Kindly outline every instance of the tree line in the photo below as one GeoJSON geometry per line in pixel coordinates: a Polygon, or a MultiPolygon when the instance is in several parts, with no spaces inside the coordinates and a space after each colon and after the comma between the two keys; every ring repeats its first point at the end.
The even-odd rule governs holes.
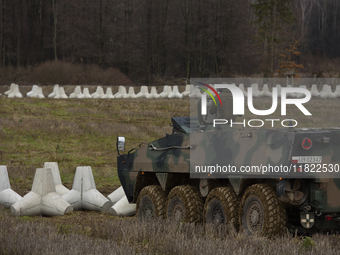
{"type": "Polygon", "coordinates": [[[117,68],[131,78],[151,84],[164,77],[199,77],[249,75],[260,72],[270,77],[281,70],[292,68],[302,68],[305,61],[315,57],[340,58],[339,39],[340,6],[339,0],[142,0],[0,0],[0,66],[32,66],[50,60],[61,60],[78,63],[91,64],[117,68]]]}

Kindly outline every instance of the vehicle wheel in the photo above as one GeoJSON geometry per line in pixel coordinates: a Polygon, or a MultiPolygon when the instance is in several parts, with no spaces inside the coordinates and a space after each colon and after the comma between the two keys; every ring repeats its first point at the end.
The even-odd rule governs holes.
{"type": "Polygon", "coordinates": [[[163,191],[161,187],[157,185],[151,185],[143,188],[140,193],[137,199],[136,209],[137,215],[139,220],[146,220],[151,219],[157,217],[164,218],[165,216],[165,204],[166,198],[163,191]]]}
{"type": "Polygon", "coordinates": [[[203,203],[202,199],[198,191],[193,186],[187,185],[180,185],[182,186],[177,186],[172,189],[168,196],[167,209],[167,218],[179,222],[202,222],[203,203]]]}
{"type": "Polygon", "coordinates": [[[283,232],[286,226],[286,214],[285,209],[281,203],[278,199],[274,188],[266,184],[255,184],[247,188],[242,198],[240,208],[241,212],[240,223],[243,227],[246,232],[251,235],[258,234],[263,234],[268,236],[275,234],[279,234],[283,232]]]}
{"type": "Polygon", "coordinates": [[[206,223],[221,224],[227,224],[231,223],[238,230],[239,222],[238,216],[239,212],[239,204],[238,199],[235,193],[232,188],[228,187],[219,187],[212,190],[207,197],[204,207],[204,215],[206,223]]]}

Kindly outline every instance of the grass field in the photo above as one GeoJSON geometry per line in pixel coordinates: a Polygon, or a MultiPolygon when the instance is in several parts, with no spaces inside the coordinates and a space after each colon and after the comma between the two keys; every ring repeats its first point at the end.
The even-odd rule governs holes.
{"type": "MultiPolygon", "coordinates": [[[[117,135],[126,137],[126,149],[136,147],[143,141],[149,142],[162,137],[171,131],[171,116],[189,116],[190,102],[185,99],[160,99],[154,100],[136,99],[114,100],[62,100],[25,98],[21,99],[10,99],[0,96],[0,165],[7,165],[12,189],[23,196],[30,191],[36,168],[42,167],[44,162],[58,162],[63,184],[71,189],[76,166],[87,165],[92,167],[97,188],[106,196],[120,186],[116,168],[116,139],[117,135]]],[[[316,235],[308,238],[287,236],[270,239],[259,237],[251,238],[223,229],[183,224],[178,225],[170,223],[138,223],[135,218],[120,218],[104,213],[78,211],[61,217],[12,217],[8,209],[0,208],[0,254],[89,254],[98,253],[129,254],[135,253],[146,254],[196,254],[200,253],[223,254],[336,254],[340,253],[340,238],[336,235],[316,235]]],[[[272,117],[280,119],[299,117],[299,127],[338,127],[340,122],[340,99],[325,100],[314,99],[305,106],[313,114],[313,118],[303,116],[292,107],[288,112],[287,117],[280,116],[279,108],[272,117]]],[[[270,99],[256,100],[256,107],[265,109],[270,107],[270,99]]],[[[245,119],[259,118],[246,112],[245,119]]],[[[2,88],[2,94],[6,89],[2,88]]]]}

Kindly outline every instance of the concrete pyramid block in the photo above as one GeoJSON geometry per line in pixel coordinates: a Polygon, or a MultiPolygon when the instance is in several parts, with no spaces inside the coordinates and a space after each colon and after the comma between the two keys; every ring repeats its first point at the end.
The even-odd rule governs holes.
{"type": "Polygon", "coordinates": [[[98,94],[96,98],[107,99],[107,96],[105,92],[104,94],[104,89],[100,86],[98,87],[101,87],[101,91],[100,91],[99,96],[98,94]]]}
{"type": "Polygon", "coordinates": [[[201,98],[202,94],[201,95],[201,90],[197,87],[191,87],[191,89],[192,89],[190,94],[189,97],[192,98],[201,98]]]}
{"type": "Polygon", "coordinates": [[[13,83],[11,83],[10,88],[10,89],[3,94],[7,95],[9,94],[13,91],[14,91],[15,84],[13,83]]]}
{"type": "Polygon", "coordinates": [[[112,206],[109,210],[110,215],[119,216],[132,216],[135,214],[136,210],[136,204],[130,204],[127,199],[126,195],[124,195],[119,201],[112,206]]]}
{"type": "Polygon", "coordinates": [[[53,92],[48,95],[48,98],[53,98],[57,96],[58,94],[59,96],[59,86],[57,83],[55,86],[54,84],[53,92]]]}
{"type": "Polygon", "coordinates": [[[76,86],[74,92],[70,94],[69,98],[76,98],[80,99],[85,97],[84,96],[82,92],[81,91],[81,86],[76,86]]]}
{"type": "Polygon", "coordinates": [[[281,97],[281,85],[279,84],[276,85],[277,91],[278,98],[279,97],[281,97]]]}
{"type": "Polygon", "coordinates": [[[103,86],[97,86],[96,92],[92,94],[91,93],[91,98],[96,98],[94,99],[99,98],[106,98],[106,94],[105,96],[104,91],[102,87],[103,86]]]}
{"type": "Polygon", "coordinates": [[[149,96],[148,87],[146,86],[141,86],[141,90],[140,91],[136,96],[136,98],[147,98],[148,94],[149,96]]]}
{"type": "Polygon", "coordinates": [[[336,97],[340,97],[340,85],[336,85],[336,88],[334,94],[336,94],[336,97]]]}
{"type": "Polygon", "coordinates": [[[183,95],[179,93],[178,87],[176,84],[174,87],[173,85],[173,89],[172,91],[168,96],[168,98],[183,98],[183,95]]]}
{"type": "Polygon", "coordinates": [[[311,86],[311,90],[310,91],[312,96],[316,97],[320,96],[320,92],[318,91],[317,86],[318,85],[314,84],[311,86]]]}
{"type": "MultiPolygon", "coordinates": [[[[303,93],[296,93],[296,98],[303,98],[307,96],[303,93]]],[[[301,85],[298,87],[307,89],[307,86],[305,85],[301,85]]]]}
{"type": "Polygon", "coordinates": [[[22,197],[11,189],[8,175],[7,168],[6,166],[2,165],[0,165],[0,205],[4,205],[5,207],[9,207],[11,206],[22,199],[22,197]]]}
{"type": "Polygon", "coordinates": [[[36,85],[33,85],[32,88],[32,90],[26,93],[27,97],[30,97],[35,98],[38,94],[38,88],[40,88],[36,85]]]}
{"type": "Polygon", "coordinates": [[[135,98],[138,96],[135,94],[134,87],[129,87],[128,92],[128,93],[123,95],[123,98],[135,98]]]}
{"type": "Polygon", "coordinates": [[[183,96],[184,97],[189,96],[190,92],[190,86],[194,86],[193,85],[187,84],[184,91],[181,93],[183,96]]]}
{"type": "Polygon", "coordinates": [[[63,87],[59,87],[59,93],[53,98],[58,99],[67,99],[68,97],[65,92],[64,88],[63,87]]]}
{"type": "Polygon", "coordinates": [[[158,94],[155,86],[152,86],[151,89],[150,94],[145,97],[149,99],[155,98],[155,99],[160,97],[159,94],[158,94]]]}
{"type": "Polygon", "coordinates": [[[120,85],[118,88],[118,92],[114,94],[115,99],[116,97],[116,96],[120,94],[121,90],[121,87],[124,87],[120,85]]]}
{"type": "Polygon", "coordinates": [[[46,97],[43,95],[42,88],[36,85],[33,85],[32,90],[26,94],[28,97],[35,98],[39,98],[41,99],[46,97]]]}
{"type": "Polygon", "coordinates": [[[166,85],[165,87],[164,85],[164,89],[163,91],[160,95],[159,94],[160,98],[168,98],[168,97],[172,92],[172,87],[170,85],[166,85]]]}
{"type": "Polygon", "coordinates": [[[125,193],[122,186],[121,186],[118,188],[109,195],[108,194],[107,198],[111,203],[113,205],[119,201],[119,200],[125,196],[125,193]]]}
{"type": "Polygon", "coordinates": [[[84,98],[87,98],[85,99],[90,98],[91,98],[91,96],[89,92],[89,89],[88,88],[84,88],[83,93],[84,98]]]}
{"type": "Polygon", "coordinates": [[[18,216],[29,216],[41,214],[49,216],[61,216],[65,214],[74,211],[72,207],[69,203],[62,199],[60,195],[56,192],[53,179],[52,170],[43,168],[37,168],[36,171],[35,176],[33,181],[32,190],[22,198],[22,199],[11,206],[11,214],[18,216]]]}
{"type": "Polygon", "coordinates": [[[46,162],[44,163],[44,167],[45,169],[49,168],[51,169],[54,183],[56,192],[61,196],[62,196],[69,192],[69,189],[62,185],[60,174],[57,162],[46,162]]]}
{"type": "Polygon", "coordinates": [[[320,94],[320,97],[323,98],[335,98],[336,96],[336,94],[332,92],[331,86],[326,84],[322,86],[324,87],[323,88],[320,94]]]}
{"type": "Polygon", "coordinates": [[[244,84],[242,83],[239,84],[239,90],[240,88],[246,98],[247,94],[247,93],[244,87],[244,84]]]}
{"type": "Polygon", "coordinates": [[[8,98],[21,98],[23,97],[20,91],[19,90],[19,85],[17,84],[15,84],[13,89],[12,91],[8,93],[8,98]]]}
{"type": "Polygon", "coordinates": [[[114,94],[115,98],[123,98],[125,97],[123,96],[127,94],[126,89],[124,86],[119,86],[119,89],[117,94],[116,92],[115,96],[114,94]]]}
{"type": "MultiPolygon", "coordinates": [[[[262,96],[262,93],[259,89],[258,84],[254,83],[256,84],[251,84],[252,92],[252,97],[258,97],[262,96]]],[[[248,93],[247,93],[249,96],[249,90],[248,88],[248,93]]]]}
{"type": "Polygon", "coordinates": [[[42,88],[43,87],[38,87],[37,92],[37,93],[36,97],[41,99],[46,97],[44,95],[43,93],[42,88]]]}
{"type": "Polygon", "coordinates": [[[163,90],[159,95],[160,98],[166,98],[167,97],[170,92],[171,94],[171,87],[169,91],[168,87],[170,87],[168,85],[164,85],[163,90]]]}
{"type": "Polygon", "coordinates": [[[85,166],[81,167],[77,167],[74,179],[72,190],[66,194],[61,197],[69,202],[75,210],[80,210],[80,209],[100,211],[105,212],[103,211],[108,211],[111,206],[111,202],[100,193],[96,188],[93,175],[92,170],[90,166],[85,166]]]}
{"type": "Polygon", "coordinates": [[[270,97],[272,96],[272,92],[269,91],[269,89],[268,84],[264,84],[261,92],[263,96],[270,97]]]}
{"type": "Polygon", "coordinates": [[[113,95],[111,87],[108,87],[106,91],[106,98],[111,99],[115,98],[114,97],[114,95],[113,95]]]}
{"type": "MultiPolygon", "coordinates": [[[[296,97],[296,93],[294,92],[288,92],[286,95],[286,97],[295,98],[296,97]]],[[[294,86],[290,85],[287,85],[287,88],[291,88],[294,86]]]]}

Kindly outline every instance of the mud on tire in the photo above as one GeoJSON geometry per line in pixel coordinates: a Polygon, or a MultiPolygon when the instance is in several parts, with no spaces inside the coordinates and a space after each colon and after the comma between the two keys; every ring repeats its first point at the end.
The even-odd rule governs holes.
{"type": "Polygon", "coordinates": [[[137,203],[136,208],[137,216],[139,220],[146,220],[151,219],[156,217],[163,218],[165,217],[165,208],[166,198],[163,191],[161,187],[157,185],[151,185],[143,188],[140,193],[137,199],[137,203]]]}
{"type": "Polygon", "coordinates": [[[172,189],[168,196],[167,205],[167,218],[171,220],[189,222],[202,222],[203,218],[203,202],[201,197],[197,189],[192,186],[188,185],[180,185],[182,186],[177,186],[172,189]]]}
{"type": "Polygon", "coordinates": [[[286,213],[285,209],[281,203],[278,199],[274,188],[266,184],[255,184],[247,188],[242,198],[240,208],[240,225],[244,228],[245,232],[251,235],[256,234],[262,234],[268,236],[275,234],[279,234],[283,233],[286,227],[286,213]]]}
{"type": "Polygon", "coordinates": [[[211,191],[207,197],[204,207],[204,219],[206,223],[221,224],[230,224],[230,223],[234,226],[236,230],[239,228],[239,202],[237,197],[233,189],[229,187],[217,187],[211,191]]]}

